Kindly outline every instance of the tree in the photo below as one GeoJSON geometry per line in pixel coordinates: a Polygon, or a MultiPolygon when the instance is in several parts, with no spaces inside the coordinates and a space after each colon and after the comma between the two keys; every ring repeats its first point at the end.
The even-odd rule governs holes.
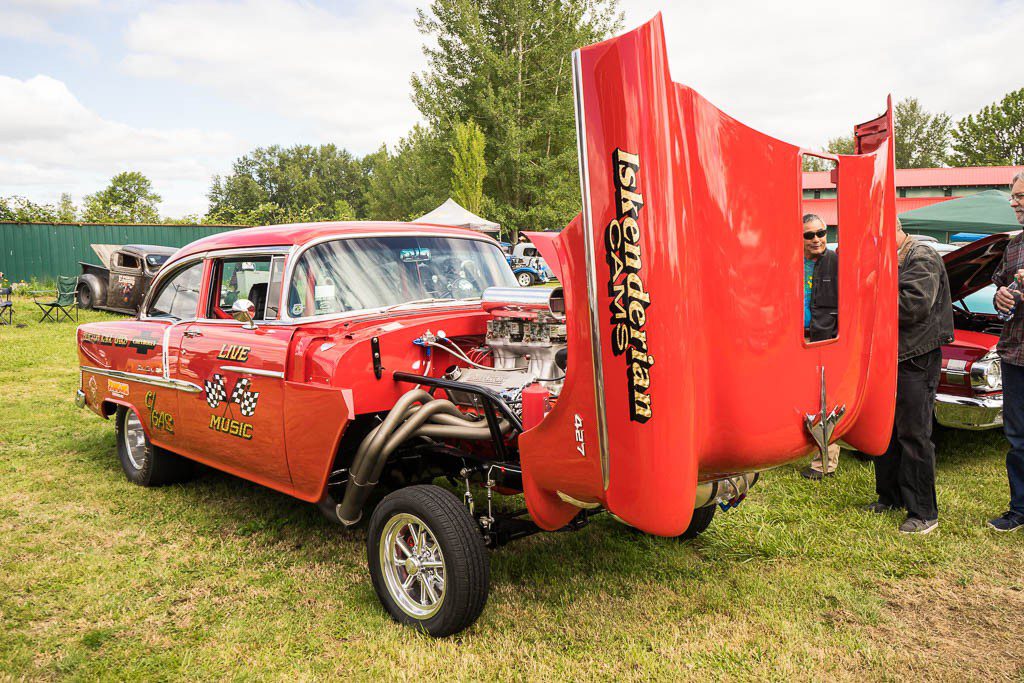
{"type": "Polygon", "coordinates": [[[61,223],[71,223],[76,222],[78,213],[77,207],[75,206],[69,193],[62,193],[60,200],[55,212],[57,221],[61,223]]]}
{"type": "Polygon", "coordinates": [[[446,134],[460,121],[475,121],[484,132],[487,175],[483,189],[493,203],[491,217],[511,228],[526,227],[537,229],[561,227],[580,209],[571,82],[571,50],[605,38],[621,24],[616,0],[434,0],[428,11],[418,10],[416,23],[421,32],[430,38],[425,49],[429,70],[412,77],[413,100],[433,130],[446,134]]]}
{"type": "Polygon", "coordinates": [[[970,115],[959,121],[953,133],[955,160],[958,165],[966,166],[987,165],[1024,165],[1024,88],[1005,94],[1001,101],[984,107],[975,115],[970,115]]]}
{"type": "Polygon", "coordinates": [[[57,212],[53,206],[48,204],[37,204],[24,197],[15,195],[6,198],[0,197],[0,221],[9,221],[23,223],[37,222],[42,223],[54,223],[59,222],[57,212]]]}
{"type": "Polygon", "coordinates": [[[257,148],[234,162],[231,174],[224,177],[215,176],[208,194],[210,207],[207,217],[211,222],[233,223],[254,225],[303,221],[348,220],[365,217],[366,193],[369,183],[368,168],[346,150],[329,144],[320,146],[298,145],[287,148],[276,146],[257,148]]]}
{"type": "Polygon", "coordinates": [[[916,98],[907,98],[897,103],[894,110],[895,144],[895,168],[918,168],[944,166],[947,162],[951,138],[952,123],[950,116],[945,113],[932,114],[924,110],[916,98]]]}
{"type": "Polygon", "coordinates": [[[480,127],[473,120],[457,124],[453,130],[452,139],[449,149],[452,159],[451,195],[453,199],[471,212],[479,214],[483,209],[483,183],[486,176],[485,137],[480,127]]]}
{"type": "Polygon", "coordinates": [[[451,184],[449,141],[433,130],[417,125],[408,136],[400,140],[392,154],[384,147],[367,159],[372,166],[366,198],[367,214],[375,220],[405,220],[417,217],[435,208],[449,196],[451,184]]]}
{"type": "MultiPolygon", "coordinates": [[[[824,151],[831,154],[839,155],[843,154],[847,155],[854,154],[854,140],[852,134],[847,136],[840,136],[829,139],[824,151]]],[[[830,160],[809,156],[803,157],[803,171],[823,171],[830,170],[835,165],[830,160]]]]}
{"type": "Polygon", "coordinates": [[[160,221],[157,206],[162,199],[152,188],[151,181],[142,173],[131,171],[115,175],[105,189],[84,198],[83,209],[83,221],[95,223],[156,223],[160,221]]]}

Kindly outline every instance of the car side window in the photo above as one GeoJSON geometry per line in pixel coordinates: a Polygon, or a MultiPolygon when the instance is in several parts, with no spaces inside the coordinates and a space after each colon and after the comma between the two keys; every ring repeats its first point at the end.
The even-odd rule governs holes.
{"type": "Polygon", "coordinates": [[[118,256],[118,267],[126,269],[141,269],[141,264],[139,258],[128,254],[120,253],[118,256]]]}
{"type": "Polygon", "coordinates": [[[163,282],[154,297],[147,313],[151,317],[169,317],[181,320],[195,318],[198,306],[204,266],[204,261],[199,261],[173,275],[163,282]]]}
{"type": "Polygon", "coordinates": [[[250,256],[219,260],[215,270],[215,276],[211,293],[211,301],[215,310],[213,317],[229,317],[232,304],[241,299],[246,299],[252,302],[256,310],[254,320],[271,320],[277,318],[283,272],[283,257],[250,256]]]}

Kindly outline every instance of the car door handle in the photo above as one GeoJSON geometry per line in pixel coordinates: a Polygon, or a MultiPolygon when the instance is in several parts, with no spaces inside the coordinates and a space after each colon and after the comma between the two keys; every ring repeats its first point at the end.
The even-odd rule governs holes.
{"type": "Polygon", "coordinates": [[[188,330],[183,333],[183,337],[192,338],[203,336],[201,332],[197,330],[188,330]]]}

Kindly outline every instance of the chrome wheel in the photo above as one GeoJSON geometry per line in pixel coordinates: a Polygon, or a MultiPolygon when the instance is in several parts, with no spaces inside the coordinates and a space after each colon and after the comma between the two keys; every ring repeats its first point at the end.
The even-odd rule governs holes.
{"type": "Polygon", "coordinates": [[[406,513],[393,516],[387,523],[381,535],[380,550],[380,566],[388,592],[403,612],[417,619],[426,619],[436,614],[444,602],[446,589],[446,570],[444,556],[433,532],[419,517],[406,513]]]}
{"type": "Polygon", "coordinates": [[[128,459],[133,467],[138,470],[143,470],[147,463],[148,458],[147,454],[145,433],[140,421],[134,411],[129,410],[125,416],[124,427],[122,436],[128,459]]]}
{"type": "Polygon", "coordinates": [[[520,285],[524,287],[528,287],[533,285],[533,276],[529,273],[524,272],[518,275],[518,281],[520,285]]]}

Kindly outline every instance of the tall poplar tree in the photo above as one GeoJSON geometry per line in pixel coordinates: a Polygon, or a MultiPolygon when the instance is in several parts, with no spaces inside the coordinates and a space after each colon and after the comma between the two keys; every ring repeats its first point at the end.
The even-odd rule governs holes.
{"type": "Polygon", "coordinates": [[[486,176],[485,139],[483,132],[475,122],[467,121],[456,125],[453,131],[453,138],[449,149],[452,159],[451,195],[454,200],[473,213],[480,214],[483,209],[483,184],[486,176]]]}
{"type": "Polygon", "coordinates": [[[483,191],[494,204],[488,216],[511,229],[560,229],[580,209],[571,80],[571,50],[606,38],[622,23],[616,0],[434,0],[428,10],[418,10],[417,26],[429,39],[425,50],[429,68],[412,79],[414,101],[430,126],[446,137],[458,121],[477,121],[486,139],[487,176],[483,191]]]}

